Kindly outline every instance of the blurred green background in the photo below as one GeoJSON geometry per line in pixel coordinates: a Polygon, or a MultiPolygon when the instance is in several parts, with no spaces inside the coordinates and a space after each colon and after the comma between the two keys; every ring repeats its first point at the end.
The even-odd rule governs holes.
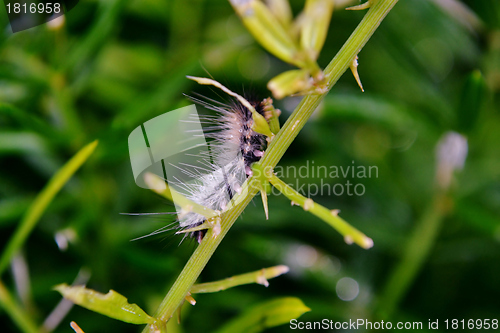
{"type": "MultiPolygon", "coordinates": [[[[269,288],[250,284],[218,293],[196,296],[196,307],[187,306],[179,331],[211,333],[252,305],[280,296],[298,296],[313,310],[299,318],[305,321],[326,319],[341,321],[361,319],[423,322],[425,328],[429,319],[500,319],[500,4],[497,0],[408,0],[398,2],[359,56],[359,72],[366,92],[362,94],[350,72],[342,77],[287,152],[279,165],[299,167],[308,164],[345,167],[353,164],[378,167],[378,178],[284,178],[290,184],[362,183],[367,191],[361,196],[316,195],[314,199],[329,208],[340,208],[342,217],[374,239],[375,246],[368,251],[347,243],[332,228],[280,196],[269,197],[270,220],[265,220],[261,202],[255,198],[225,238],[199,279],[203,283],[279,264],[289,265],[291,272],[270,282],[269,288]],[[458,170],[443,199],[437,204],[436,145],[448,131],[456,131],[468,137],[468,153],[463,170],[458,170]],[[393,273],[406,253],[409,267],[421,259],[423,264],[408,275],[408,286],[393,273]],[[429,241],[429,255],[420,256],[419,246],[429,241]],[[437,227],[435,239],[429,231],[421,226],[437,227]],[[401,302],[394,301],[394,293],[400,293],[401,302]],[[404,252],[409,244],[415,244],[410,252],[404,252]]],[[[218,93],[187,80],[184,75],[206,76],[204,68],[216,79],[237,92],[248,91],[267,98],[266,81],[291,67],[266,53],[245,30],[226,0],[83,0],[68,14],[62,26],[44,25],[12,34],[2,5],[0,49],[0,245],[4,248],[31,202],[57,170],[86,143],[99,139],[97,150],[54,199],[11,266],[0,278],[34,320],[41,324],[62,298],[52,286],[87,276],[89,287],[104,292],[114,289],[152,314],[196,246],[170,234],[132,241],[173,221],[169,218],[120,216],[122,212],[171,212],[173,205],[134,184],[128,155],[127,136],[144,121],[189,103],[181,93],[199,92],[219,100],[218,93]]],[[[140,327],[119,322],[75,306],[55,331],[70,332],[69,321],[75,320],[86,332],[140,332],[140,327]]],[[[338,8],[334,13],[330,30],[318,63],[325,67],[364,15],[338,8]]],[[[282,123],[301,98],[295,97],[274,103],[282,110],[282,123]]],[[[0,309],[1,332],[19,331],[4,309],[0,309]]],[[[304,1],[291,1],[294,13],[300,12],[304,1]]],[[[285,333],[291,329],[286,324],[268,331],[285,333]]]]}

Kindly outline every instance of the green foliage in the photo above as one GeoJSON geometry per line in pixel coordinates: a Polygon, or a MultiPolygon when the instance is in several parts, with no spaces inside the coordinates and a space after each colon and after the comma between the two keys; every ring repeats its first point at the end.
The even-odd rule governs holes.
{"type": "Polygon", "coordinates": [[[227,323],[220,329],[215,332],[220,333],[256,333],[264,331],[265,329],[288,323],[293,319],[296,319],[306,312],[311,311],[308,307],[304,305],[300,299],[292,297],[284,297],[265,302],[254,306],[250,308],[237,318],[227,323]]]}
{"type": "Polygon", "coordinates": [[[54,289],[61,293],[65,298],[83,307],[98,313],[124,322],[135,324],[152,324],[156,321],[135,304],[130,304],[124,296],[111,289],[107,294],[98,293],[94,290],[85,288],[84,286],[69,286],[65,284],[62,284],[55,287],[54,289]]]}
{"type": "Polygon", "coordinates": [[[4,271],[15,253],[21,248],[29,234],[35,226],[41,216],[54,197],[72,176],[94,151],[99,142],[95,141],[84,147],[55,174],[44,189],[40,192],[26,212],[17,229],[4,250],[0,259],[0,274],[4,271]]]}
{"type": "MultiPolygon", "coordinates": [[[[312,309],[299,319],[306,321],[327,319],[341,321],[366,317],[375,321],[385,311],[383,301],[399,289],[391,321],[460,318],[491,318],[499,313],[500,162],[500,93],[499,1],[450,1],[464,6],[447,7],[443,1],[400,0],[359,55],[359,73],[366,93],[361,93],[350,73],[343,76],[324,100],[277,166],[281,167],[326,166],[377,166],[379,175],[368,178],[310,176],[303,178],[290,172],[281,178],[296,189],[321,188],[322,184],[362,183],[366,191],[362,196],[319,193],[311,197],[322,206],[341,209],[340,216],[374,240],[375,246],[368,251],[347,245],[333,229],[282,196],[268,195],[269,221],[265,217],[259,198],[238,219],[199,278],[200,283],[223,279],[239,273],[286,263],[291,271],[266,287],[246,285],[215,294],[196,294],[196,306],[184,305],[180,329],[186,332],[214,332],[230,317],[235,319],[256,304],[284,295],[296,296],[312,309]],[[423,222],[434,219],[436,145],[442,134],[452,130],[467,134],[469,151],[463,170],[456,171],[436,233],[426,234],[423,222]],[[408,243],[421,252],[423,243],[428,250],[405,280],[391,278],[408,251],[408,243]],[[359,294],[352,302],[340,299],[337,287],[344,276],[358,281],[359,294]],[[414,240],[415,234],[425,238],[420,244],[414,240]]],[[[98,291],[117,290],[152,315],[196,246],[167,234],[130,242],[172,222],[168,217],[128,217],[118,213],[173,211],[167,201],[135,185],[128,158],[127,135],[144,121],[188,103],[181,93],[198,92],[220,101],[216,92],[185,79],[185,75],[203,75],[203,68],[224,85],[238,93],[251,90],[261,98],[271,95],[265,87],[272,77],[294,68],[268,54],[247,32],[226,0],[129,1],[81,1],[66,17],[65,26],[52,30],[45,25],[12,35],[6,27],[6,14],[0,16],[3,29],[0,39],[0,240],[2,255],[28,209],[56,172],[87,143],[99,139],[99,147],[52,200],[20,246],[20,258],[29,266],[28,289],[15,287],[20,280],[10,269],[2,274],[3,308],[0,317],[3,332],[24,331],[40,327],[61,299],[52,286],[73,280],[83,266],[92,273],[87,286],[98,291]]],[[[317,64],[324,69],[365,14],[336,8],[317,64]]],[[[75,306],[53,332],[69,332],[69,322],[75,320],[85,332],[138,332],[138,327],[121,323],[75,306]]],[[[289,98],[274,103],[282,112],[282,125],[301,98],[289,98]]],[[[294,15],[302,11],[305,1],[291,1],[294,15]]],[[[269,331],[289,332],[286,324],[269,331]]]]}

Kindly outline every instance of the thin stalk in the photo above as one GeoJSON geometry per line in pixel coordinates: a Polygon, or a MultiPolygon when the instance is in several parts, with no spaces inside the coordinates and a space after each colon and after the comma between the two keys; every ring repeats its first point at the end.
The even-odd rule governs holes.
{"type": "Polygon", "coordinates": [[[390,276],[383,292],[378,313],[381,318],[390,318],[417,276],[435,243],[445,215],[447,214],[450,200],[446,194],[441,192],[436,194],[434,199],[424,213],[417,225],[403,253],[401,261],[396,267],[390,276]]]}
{"type": "Polygon", "coordinates": [[[191,294],[200,293],[211,293],[225,290],[236,286],[255,283],[261,284],[267,287],[269,285],[267,280],[289,272],[289,267],[282,265],[265,268],[260,270],[230,277],[222,280],[194,285],[191,290],[191,294]]]}
{"type": "MultiPolygon", "coordinates": [[[[248,189],[248,193],[244,200],[227,212],[222,218],[220,235],[214,237],[213,229],[209,229],[203,240],[198,246],[186,264],[183,269],[157,310],[155,317],[162,321],[167,321],[173,315],[175,311],[182,303],[185,297],[191,289],[199,275],[214,252],[237,218],[258,191],[257,186],[249,186],[247,182],[248,189]]],[[[148,332],[148,327],[142,332],[148,332]]]]}
{"type": "Polygon", "coordinates": [[[327,84],[327,92],[321,94],[309,95],[304,97],[293,113],[288,119],[282,129],[272,141],[260,163],[264,169],[268,166],[275,167],[286,151],[312,114],[328,92],[350,66],[355,56],[359,53],[378,27],[383,19],[399,0],[377,0],[372,6],[346,42],[324,71],[327,84]]]}
{"type": "MultiPolygon", "coordinates": [[[[275,167],[296,136],[327,93],[349,67],[355,57],[370,38],[382,21],[398,0],[379,0],[374,3],[358,26],[335,57],[330,63],[325,70],[328,91],[322,94],[305,96],[278,134],[273,139],[260,163],[264,169],[275,167]]],[[[212,229],[209,229],[206,235],[189,260],[160,305],[155,316],[160,320],[167,321],[181,304],[217,247],[229,230],[232,225],[258,191],[258,180],[251,177],[247,185],[248,192],[244,199],[232,209],[225,213],[222,218],[220,234],[214,238],[212,229]]],[[[150,328],[146,327],[142,332],[147,333],[150,328]]]]}
{"type": "Polygon", "coordinates": [[[9,292],[1,280],[0,283],[0,307],[4,309],[7,312],[9,316],[20,329],[22,332],[29,333],[40,333],[35,323],[33,323],[31,318],[14,300],[12,296],[9,292]]]}
{"type": "Polygon", "coordinates": [[[326,222],[339,232],[349,244],[353,242],[366,249],[373,247],[373,240],[365,235],[338,216],[338,211],[334,210],[330,210],[316,203],[311,199],[303,196],[287,184],[285,183],[275,175],[271,173],[272,174],[267,175],[269,182],[294,203],[301,206],[305,210],[311,213],[326,222]]]}

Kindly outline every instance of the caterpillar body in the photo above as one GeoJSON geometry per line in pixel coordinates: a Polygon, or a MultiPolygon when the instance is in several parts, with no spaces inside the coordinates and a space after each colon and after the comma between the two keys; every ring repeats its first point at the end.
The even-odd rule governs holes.
{"type": "MultiPolygon", "coordinates": [[[[200,168],[183,163],[182,172],[194,180],[188,183],[178,180],[173,185],[180,189],[182,194],[193,202],[220,212],[224,211],[233,197],[241,191],[241,187],[245,180],[252,174],[251,165],[261,159],[267,144],[265,135],[258,133],[252,129],[253,121],[252,112],[236,99],[228,104],[224,104],[204,97],[198,98],[187,96],[194,102],[216,112],[216,116],[200,116],[192,121],[200,121],[204,126],[202,133],[193,134],[197,135],[201,134],[210,141],[209,152],[204,152],[197,155],[198,161],[204,166],[204,170],[200,172],[200,168]]],[[[180,228],[184,230],[191,229],[204,223],[207,218],[194,212],[178,212],[180,228]]],[[[248,101],[259,115],[265,114],[265,103],[257,101],[248,101]]],[[[204,229],[186,233],[200,243],[208,230],[204,229]]]]}

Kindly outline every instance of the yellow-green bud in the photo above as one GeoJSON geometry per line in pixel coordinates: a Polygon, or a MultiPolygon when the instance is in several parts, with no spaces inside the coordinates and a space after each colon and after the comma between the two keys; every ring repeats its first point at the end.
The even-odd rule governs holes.
{"type": "Polygon", "coordinates": [[[288,0],[265,0],[266,3],[269,9],[276,18],[283,26],[286,30],[290,27],[292,20],[292,13],[289,2],[288,0]]]}
{"type": "Polygon", "coordinates": [[[304,62],[296,44],[291,37],[278,20],[272,13],[269,8],[264,5],[261,1],[253,0],[230,0],[230,2],[248,30],[259,43],[271,53],[284,61],[300,67],[304,67],[304,62]]]}
{"type": "Polygon", "coordinates": [[[312,88],[311,79],[308,70],[293,70],[287,71],[282,73],[270,80],[267,86],[272,93],[275,98],[280,99],[293,94],[303,92],[312,88]]]}
{"type": "Polygon", "coordinates": [[[334,7],[334,0],[307,0],[306,2],[301,24],[300,42],[302,50],[306,51],[310,59],[316,60],[324,44],[328,30],[334,7]]]}

